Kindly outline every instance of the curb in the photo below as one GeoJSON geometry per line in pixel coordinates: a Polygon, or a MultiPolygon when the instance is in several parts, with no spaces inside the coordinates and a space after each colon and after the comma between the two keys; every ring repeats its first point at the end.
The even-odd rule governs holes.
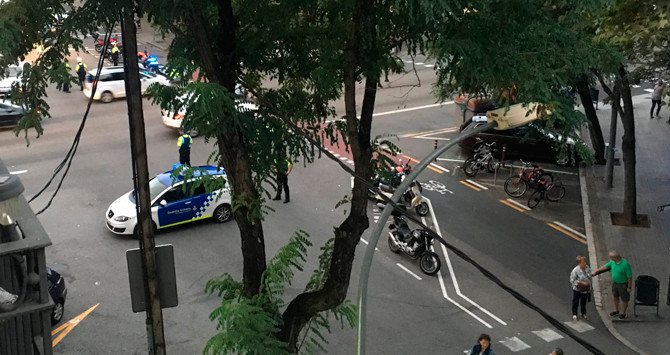
{"type": "MultiPolygon", "coordinates": [[[[605,241],[600,237],[603,235],[602,228],[602,222],[600,219],[595,183],[596,177],[592,169],[587,180],[587,170],[584,165],[580,165],[579,170],[579,175],[584,217],[584,222],[589,255],[589,260],[593,263],[598,263],[597,252],[598,247],[602,247],[606,248],[605,241]],[[594,228],[598,228],[598,233],[594,233],[594,228]],[[590,191],[594,195],[589,195],[590,191]]],[[[617,331],[614,326],[613,322],[606,310],[603,307],[603,301],[601,283],[598,278],[592,278],[594,302],[598,313],[607,330],[618,340],[627,347],[638,354],[649,355],[646,352],[640,349],[617,331]]]]}

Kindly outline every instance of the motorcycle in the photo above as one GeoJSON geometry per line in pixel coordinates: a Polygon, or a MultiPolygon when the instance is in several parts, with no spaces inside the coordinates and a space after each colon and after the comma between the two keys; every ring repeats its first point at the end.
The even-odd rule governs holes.
{"type": "MultiPolygon", "coordinates": [[[[95,48],[96,52],[101,53],[105,43],[103,39],[100,39],[100,37],[98,33],[93,33],[92,36],[94,38],[95,42],[95,48]]],[[[118,38],[118,36],[113,36],[115,37],[110,37],[109,40],[108,50],[109,52],[109,48],[113,47],[116,44],[121,50],[121,43],[118,38]]]]}
{"type": "MultiPolygon", "coordinates": [[[[419,216],[425,216],[430,212],[429,207],[422,195],[422,188],[419,182],[413,180],[409,187],[402,196],[399,202],[408,209],[414,209],[419,216]]],[[[379,185],[380,192],[389,198],[391,198],[395,189],[392,191],[388,191],[389,187],[385,185],[379,185]]],[[[379,196],[375,194],[375,199],[378,205],[379,204],[385,205],[387,203],[379,196]]]]}
{"type": "MultiPolygon", "coordinates": [[[[404,179],[404,177],[410,174],[412,170],[411,166],[408,163],[403,166],[402,164],[402,160],[400,160],[400,165],[393,167],[389,177],[381,177],[378,175],[372,180],[372,184],[379,189],[385,192],[394,192],[397,187],[404,179]]],[[[376,192],[371,189],[369,191],[369,197],[372,201],[376,199],[376,192]]]]}
{"type": "Polygon", "coordinates": [[[427,231],[422,229],[416,229],[412,231],[405,220],[400,213],[394,210],[392,213],[393,217],[393,222],[389,227],[390,231],[389,233],[388,244],[391,251],[397,254],[401,252],[415,260],[419,260],[420,269],[427,275],[434,275],[440,270],[441,264],[440,258],[436,253],[432,251],[432,241],[433,239],[427,231]]]}
{"type": "Polygon", "coordinates": [[[138,52],[137,56],[138,58],[138,62],[141,67],[140,69],[156,73],[162,73],[162,65],[158,63],[158,59],[154,56],[145,51],[146,52],[138,52]]]}

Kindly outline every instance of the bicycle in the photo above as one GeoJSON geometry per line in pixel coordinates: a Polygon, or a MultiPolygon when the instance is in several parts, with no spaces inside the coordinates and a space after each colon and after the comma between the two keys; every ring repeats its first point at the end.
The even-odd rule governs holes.
{"type": "Polygon", "coordinates": [[[552,182],[554,179],[552,174],[543,170],[542,166],[522,161],[523,165],[517,175],[510,176],[504,183],[504,189],[507,194],[512,197],[520,197],[524,195],[529,188],[536,188],[540,182],[552,182]],[[532,167],[532,169],[528,168],[532,167]]]}
{"type": "Polygon", "coordinates": [[[466,160],[465,161],[463,167],[463,171],[468,177],[472,177],[476,175],[480,169],[486,167],[488,172],[493,172],[497,169],[499,164],[497,160],[493,156],[493,150],[497,143],[493,142],[491,143],[484,143],[479,146],[475,151],[474,155],[466,160]]]}
{"type": "Polygon", "coordinates": [[[532,209],[536,207],[543,199],[553,202],[557,202],[565,196],[566,191],[560,180],[557,180],[553,182],[548,182],[540,181],[537,188],[531,195],[528,201],[528,206],[532,209]]]}

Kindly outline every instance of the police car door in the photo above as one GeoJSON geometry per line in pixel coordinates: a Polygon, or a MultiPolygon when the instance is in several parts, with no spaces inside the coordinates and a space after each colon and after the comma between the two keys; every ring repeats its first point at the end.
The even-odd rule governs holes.
{"type": "Polygon", "coordinates": [[[166,190],[163,194],[157,201],[157,227],[160,228],[183,223],[190,221],[194,217],[194,212],[192,208],[192,202],[188,195],[188,191],[183,191],[183,184],[178,184],[166,190]]]}

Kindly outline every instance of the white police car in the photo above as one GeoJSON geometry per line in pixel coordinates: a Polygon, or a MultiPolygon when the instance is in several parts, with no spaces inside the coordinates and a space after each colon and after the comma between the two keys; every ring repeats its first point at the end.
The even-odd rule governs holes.
{"type": "MultiPolygon", "coordinates": [[[[155,229],[163,228],[213,217],[215,222],[223,223],[229,221],[232,215],[230,191],[226,180],[226,174],[223,170],[213,166],[201,166],[193,168],[193,175],[185,181],[183,173],[178,174],[173,171],[168,171],[158,175],[149,181],[152,220],[155,229]],[[194,182],[198,179],[215,179],[207,183],[215,183],[221,187],[211,193],[206,192],[204,184],[194,182]]],[[[133,190],[112,202],[106,213],[107,226],[110,231],[117,234],[129,235],[134,234],[137,226],[136,207],[136,198],[133,190]]]]}

